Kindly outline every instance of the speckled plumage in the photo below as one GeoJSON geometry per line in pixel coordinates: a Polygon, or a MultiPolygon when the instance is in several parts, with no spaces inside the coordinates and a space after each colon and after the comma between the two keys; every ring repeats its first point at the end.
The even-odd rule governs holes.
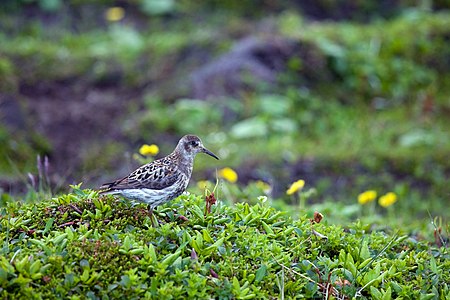
{"type": "Polygon", "coordinates": [[[201,141],[197,136],[191,135],[186,135],[180,139],[174,151],[167,156],[140,167],[124,178],[105,184],[100,187],[100,194],[111,194],[118,195],[131,200],[147,203],[150,207],[151,211],[157,206],[169,201],[177,197],[183,193],[187,187],[190,180],[193,168],[193,162],[197,153],[203,152],[217,159],[219,158],[204,147],[201,141]]]}

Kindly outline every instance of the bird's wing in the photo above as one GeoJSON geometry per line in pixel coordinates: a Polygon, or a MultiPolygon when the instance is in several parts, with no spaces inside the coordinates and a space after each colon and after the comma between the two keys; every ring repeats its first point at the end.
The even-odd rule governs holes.
{"type": "Polygon", "coordinates": [[[137,169],[127,176],[123,178],[110,183],[106,183],[99,188],[102,193],[107,192],[112,190],[133,189],[145,188],[159,190],[163,189],[172,185],[179,179],[180,171],[172,164],[167,163],[165,160],[155,160],[157,161],[144,165],[137,169]]]}

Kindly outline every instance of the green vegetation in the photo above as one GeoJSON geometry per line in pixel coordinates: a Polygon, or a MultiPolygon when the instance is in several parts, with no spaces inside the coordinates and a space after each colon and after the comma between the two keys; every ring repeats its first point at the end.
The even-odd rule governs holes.
{"type": "Polygon", "coordinates": [[[297,298],[356,297],[371,299],[449,299],[449,270],[450,120],[450,11],[445,1],[395,1],[386,6],[386,1],[347,1],[221,1],[211,0],[199,2],[142,0],[119,2],[107,0],[94,3],[72,0],[5,0],[0,13],[0,298],[127,298],[158,297],[165,298],[297,298]],[[153,229],[145,207],[75,187],[69,192],[69,183],[82,182],[91,189],[111,178],[121,176],[148,159],[158,158],[172,150],[179,137],[189,132],[200,136],[205,144],[222,158],[217,163],[197,157],[189,194],[157,209],[160,227],[153,229]],[[207,213],[202,195],[216,187],[217,204],[207,213]],[[156,144],[150,154],[138,153],[142,144],[156,144]],[[310,221],[318,211],[325,217],[320,223],[310,221]],[[292,182],[301,182],[302,187],[288,189],[292,182]]]}
{"type": "Polygon", "coordinates": [[[12,201],[1,211],[0,226],[1,259],[0,280],[0,295],[7,298],[12,297],[42,298],[57,297],[74,299],[85,298],[95,299],[155,297],[169,299],[181,297],[239,299],[298,297],[314,298],[335,297],[360,297],[364,299],[388,299],[400,297],[410,299],[447,299],[450,292],[448,287],[450,261],[447,249],[430,246],[404,234],[400,231],[370,232],[370,227],[359,222],[343,227],[328,224],[316,216],[317,223],[304,217],[293,220],[270,206],[264,196],[254,205],[240,203],[230,206],[219,202],[213,205],[210,213],[206,212],[203,198],[193,195],[180,197],[168,207],[157,209],[161,224],[156,229],[152,227],[146,208],[142,206],[131,207],[125,202],[109,197],[98,198],[97,193],[75,187],[73,193],[32,205],[23,205],[12,201]],[[183,220],[179,215],[187,217],[188,221],[183,220]]]}

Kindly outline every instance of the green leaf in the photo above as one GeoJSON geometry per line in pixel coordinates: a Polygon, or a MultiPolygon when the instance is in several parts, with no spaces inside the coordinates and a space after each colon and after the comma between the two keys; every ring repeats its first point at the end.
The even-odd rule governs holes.
{"type": "Polygon", "coordinates": [[[179,249],[178,251],[172,254],[167,255],[162,261],[162,264],[169,266],[181,255],[181,251],[179,249]]]}
{"type": "Polygon", "coordinates": [[[28,257],[26,256],[19,260],[14,261],[15,267],[20,273],[25,273],[25,267],[28,263],[28,257]]]}
{"type": "Polygon", "coordinates": [[[70,240],[73,240],[74,236],[74,233],[71,227],[70,226],[65,228],[65,233],[67,234],[67,238],[70,240]]]}
{"type": "Polygon", "coordinates": [[[46,223],[44,230],[42,233],[42,234],[46,234],[51,228],[54,222],[54,218],[49,218],[46,223]]]}
{"type": "Polygon", "coordinates": [[[200,252],[204,255],[207,256],[214,252],[216,250],[223,244],[225,238],[221,238],[218,240],[212,245],[204,249],[200,252]]]}
{"type": "Polygon", "coordinates": [[[361,246],[359,255],[362,260],[365,260],[371,257],[370,254],[370,252],[368,246],[368,241],[367,239],[363,239],[362,244],[361,246]]]}
{"type": "Polygon", "coordinates": [[[44,241],[36,239],[29,239],[29,242],[40,247],[44,251],[46,255],[51,255],[53,252],[46,244],[44,241]]]}
{"type": "Polygon", "coordinates": [[[436,274],[438,274],[438,270],[435,258],[432,256],[431,255],[430,264],[430,269],[436,274]]]}
{"type": "Polygon", "coordinates": [[[22,273],[21,275],[20,273],[18,277],[11,280],[11,284],[16,284],[20,286],[23,285],[25,285],[31,282],[33,280],[28,278],[23,277],[22,273]]]}
{"type": "Polygon", "coordinates": [[[239,280],[235,277],[233,277],[232,282],[233,289],[236,291],[240,291],[240,285],[239,280]]]}
{"type": "Polygon", "coordinates": [[[149,256],[151,258],[152,262],[156,262],[157,261],[157,257],[155,249],[153,245],[153,244],[150,243],[147,247],[144,247],[145,251],[145,254],[149,256]]]}
{"type": "Polygon", "coordinates": [[[204,214],[202,210],[196,205],[192,205],[194,206],[191,206],[190,210],[198,219],[203,220],[204,218],[204,214]]]}
{"type": "Polygon", "coordinates": [[[360,264],[358,265],[358,269],[362,269],[366,266],[371,262],[374,260],[370,257],[371,258],[368,258],[360,264]]]}
{"type": "Polygon", "coordinates": [[[263,221],[261,221],[261,223],[265,232],[268,234],[274,234],[274,233],[271,227],[269,226],[268,225],[268,224],[263,221]]]}
{"type": "Polygon", "coordinates": [[[428,293],[430,294],[420,294],[420,300],[427,300],[435,298],[437,296],[433,293],[428,293]]]}
{"type": "Polygon", "coordinates": [[[196,237],[193,241],[195,241],[197,246],[198,246],[199,249],[195,249],[198,251],[202,249],[203,247],[203,238],[202,234],[199,233],[201,232],[197,232],[197,236],[196,237]]]}
{"type": "Polygon", "coordinates": [[[130,254],[135,255],[140,255],[144,253],[144,249],[142,248],[134,248],[136,249],[131,249],[133,250],[129,251],[130,254]]]}
{"type": "Polygon", "coordinates": [[[220,247],[220,245],[221,247],[225,239],[225,237],[223,237],[219,239],[212,245],[210,245],[216,248],[220,247]]]}
{"type": "Polygon", "coordinates": [[[265,276],[267,272],[267,266],[264,264],[262,264],[259,268],[256,273],[255,281],[258,282],[260,282],[265,276]]]}
{"type": "Polygon", "coordinates": [[[203,229],[203,240],[209,243],[213,243],[213,240],[209,234],[209,232],[205,229],[203,229]]]}
{"type": "Polygon", "coordinates": [[[52,239],[52,243],[55,245],[57,245],[61,243],[66,237],[67,239],[68,234],[67,233],[63,233],[63,234],[58,235],[52,239]]]}
{"type": "Polygon", "coordinates": [[[129,235],[127,235],[124,240],[123,243],[122,248],[126,250],[130,250],[131,249],[133,244],[129,235]]]}
{"type": "Polygon", "coordinates": [[[215,219],[213,223],[216,225],[219,225],[226,222],[230,221],[230,218],[228,217],[223,218],[215,219]]]}
{"type": "Polygon", "coordinates": [[[373,298],[377,300],[381,300],[383,295],[382,294],[378,289],[372,286],[370,286],[370,292],[373,298]]]}
{"type": "Polygon", "coordinates": [[[32,278],[30,279],[36,280],[42,278],[43,274],[41,273],[35,273],[30,276],[32,278]]]}
{"type": "Polygon", "coordinates": [[[87,269],[85,268],[89,269],[90,268],[90,264],[88,260],[86,259],[82,259],[80,262],[80,267],[81,265],[82,269],[87,269]]]}
{"type": "Polygon", "coordinates": [[[81,187],[81,183],[77,185],[71,185],[69,186],[73,189],[73,193],[78,196],[82,198],[86,196],[86,193],[79,187],[81,187]]]}
{"type": "Polygon", "coordinates": [[[196,240],[192,240],[191,243],[192,248],[196,251],[196,252],[201,253],[202,249],[198,244],[196,240]]]}
{"type": "Polygon", "coordinates": [[[41,266],[41,262],[39,259],[37,260],[31,264],[30,268],[29,270],[31,275],[35,274],[36,273],[40,270],[41,266]]]}
{"type": "Polygon", "coordinates": [[[127,275],[122,275],[121,278],[120,285],[121,285],[126,288],[129,288],[131,285],[131,281],[129,276],[127,275]]]}
{"type": "Polygon", "coordinates": [[[14,273],[14,268],[10,263],[5,257],[1,257],[0,266],[0,270],[5,271],[5,273],[14,273]]]}
{"type": "Polygon", "coordinates": [[[391,292],[391,287],[388,287],[386,291],[385,291],[383,295],[382,300],[389,300],[391,299],[391,295],[392,291],[391,292]]]}
{"type": "Polygon", "coordinates": [[[84,269],[84,270],[81,276],[80,277],[80,278],[82,282],[86,282],[89,278],[89,269],[84,269]]]}
{"type": "Polygon", "coordinates": [[[102,211],[103,209],[103,202],[101,202],[99,198],[94,198],[92,201],[96,208],[102,211]]]}
{"type": "Polygon", "coordinates": [[[248,225],[251,218],[252,218],[253,214],[251,213],[250,213],[246,215],[243,220],[243,223],[248,225]]]}
{"type": "Polygon", "coordinates": [[[352,255],[349,253],[347,253],[345,263],[345,268],[351,272],[354,277],[356,277],[357,273],[357,269],[354,263],[354,261],[352,255]]]}

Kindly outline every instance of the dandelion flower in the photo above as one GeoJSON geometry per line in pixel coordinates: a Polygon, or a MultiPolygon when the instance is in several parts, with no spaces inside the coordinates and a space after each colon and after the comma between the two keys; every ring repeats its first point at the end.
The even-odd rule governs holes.
{"type": "Polygon", "coordinates": [[[111,7],[106,10],[105,17],[108,21],[113,22],[119,21],[123,18],[125,14],[125,10],[121,7],[111,7]]]}
{"type": "Polygon", "coordinates": [[[291,185],[286,192],[287,195],[291,195],[300,190],[304,187],[305,183],[305,181],[301,179],[292,183],[291,185]]]}
{"type": "Polygon", "coordinates": [[[154,144],[150,145],[145,144],[140,147],[139,152],[141,155],[148,156],[154,156],[158,154],[159,152],[159,148],[158,146],[154,144]]]}
{"type": "Polygon", "coordinates": [[[391,206],[393,204],[397,201],[397,196],[395,193],[391,192],[388,193],[380,197],[378,201],[379,205],[386,208],[387,207],[391,206]]]}
{"type": "Polygon", "coordinates": [[[377,192],[374,190],[368,190],[358,195],[358,200],[359,204],[363,205],[368,203],[376,199],[377,195],[377,192]]]}
{"type": "Polygon", "coordinates": [[[231,183],[235,183],[237,181],[238,177],[237,173],[232,169],[228,167],[227,167],[218,171],[218,175],[231,183]]]}

